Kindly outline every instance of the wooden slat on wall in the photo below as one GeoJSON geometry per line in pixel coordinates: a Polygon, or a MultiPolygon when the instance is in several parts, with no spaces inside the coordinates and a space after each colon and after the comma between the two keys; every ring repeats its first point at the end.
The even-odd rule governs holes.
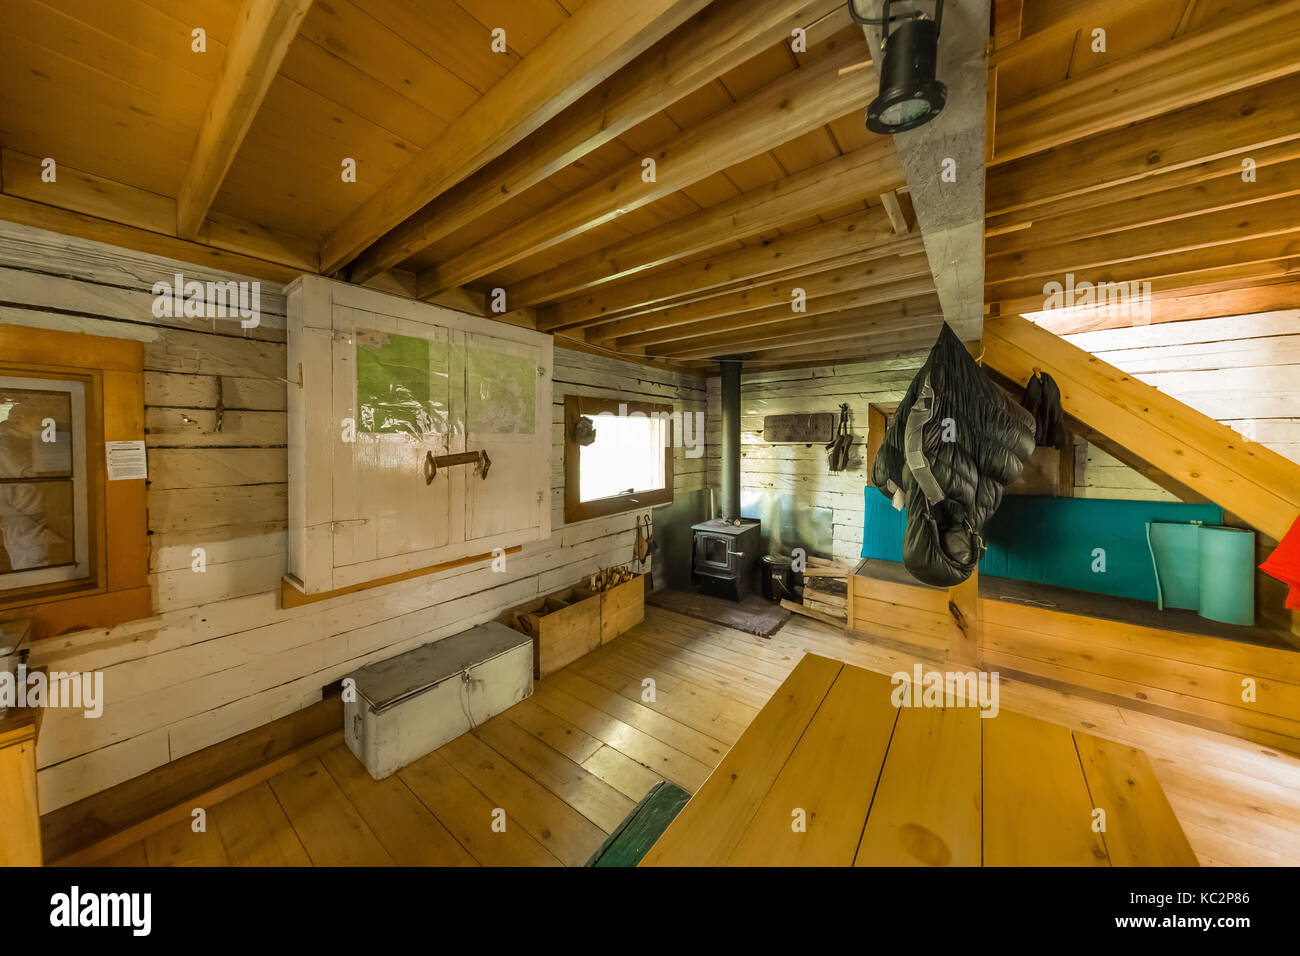
{"type": "MultiPolygon", "coordinates": [[[[767,491],[795,495],[802,505],[831,508],[834,558],[847,562],[860,556],[865,503],[863,490],[869,482],[865,467],[870,404],[893,404],[902,398],[913,375],[923,362],[924,352],[905,359],[779,372],[755,372],[742,374],[741,467],[741,491],[767,491]],[[850,429],[854,436],[849,470],[831,474],[823,445],[769,444],[763,440],[763,417],[772,414],[835,413],[837,419],[841,402],[850,405],[850,429]]],[[[716,453],[720,443],[720,396],[717,378],[709,378],[709,485],[717,484],[720,463],[716,453]]]]}
{"type": "MultiPolygon", "coordinates": [[[[180,271],[202,281],[234,278],[202,268],[3,223],[0,227],[0,269],[25,304],[0,311],[0,321],[37,326],[50,323],[146,341],[146,410],[151,478],[148,501],[152,551],[150,568],[158,617],[106,630],[76,633],[40,642],[33,650],[33,665],[104,672],[111,699],[102,718],[90,722],[71,710],[50,711],[42,729],[38,754],[42,808],[46,812],[319,701],[322,689],[359,666],[494,618],[503,610],[631,558],[634,517],[629,514],[564,525],[561,471],[555,472],[551,537],[510,558],[505,573],[478,565],[287,611],[278,607],[278,588],[284,565],[287,507],[283,322],[283,297],[269,282],[262,287],[268,322],[261,338],[224,328],[174,327],[154,321],[148,306],[151,285],[180,271]],[[46,301],[78,301],[85,319],[40,311],[46,301]],[[193,549],[202,547],[208,563],[201,574],[192,569],[193,549]],[[224,408],[221,432],[215,431],[218,399],[224,408]]],[[[671,403],[684,414],[705,411],[707,386],[703,378],[557,348],[554,373],[557,401],[568,391],[671,403]]],[[[706,458],[676,448],[675,489],[704,487],[706,458]]],[[[562,424],[554,433],[553,460],[562,460],[562,424]]]]}

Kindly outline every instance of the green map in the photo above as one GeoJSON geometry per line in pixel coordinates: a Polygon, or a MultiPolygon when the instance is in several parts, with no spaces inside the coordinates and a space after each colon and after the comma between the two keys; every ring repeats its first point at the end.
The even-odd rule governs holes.
{"type": "Polygon", "coordinates": [[[523,357],[492,351],[470,348],[467,356],[468,430],[478,433],[502,433],[531,434],[535,433],[537,365],[523,357]]]}
{"type": "Polygon", "coordinates": [[[358,431],[363,433],[422,435],[447,432],[447,409],[448,376],[446,343],[366,329],[356,329],[358,431]]]}

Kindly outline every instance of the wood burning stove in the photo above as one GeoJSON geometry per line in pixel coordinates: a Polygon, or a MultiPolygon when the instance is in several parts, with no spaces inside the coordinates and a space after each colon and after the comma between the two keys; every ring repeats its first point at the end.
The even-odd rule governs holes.
{"type": "Polygon", "coordinates": [[[760,521],[743,518],[733,522],[725,519],[715,519],[693,525],[693,557],[692,568],[694,580],[739,601],[751,592],[760,546],[760,521]]]}

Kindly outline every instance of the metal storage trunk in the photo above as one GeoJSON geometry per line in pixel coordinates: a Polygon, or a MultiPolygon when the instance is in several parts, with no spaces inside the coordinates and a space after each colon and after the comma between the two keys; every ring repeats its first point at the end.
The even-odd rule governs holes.
{"type": "Polygon", "coordinates": [[[356,687],[355,700],[344,704],[344,734],[347,745],[377,781],[533,694],[533,651],[531,638],[493,621],[364,668],[351,675],[356,687]]]}

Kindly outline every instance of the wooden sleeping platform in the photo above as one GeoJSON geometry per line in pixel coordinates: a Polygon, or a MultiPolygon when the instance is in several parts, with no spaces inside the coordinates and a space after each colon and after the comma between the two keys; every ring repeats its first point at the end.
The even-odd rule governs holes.
{"type": "Polygon", "coordinates": [[[977,707],[898,707],[890,700],[895,687],[888,676],[812,654],[805,656],[645,858],[643,865],[1195,866],[1198,862],[1145,754],[1140,750],[1005,709],[984,718],[977,707]]]}
{"type": "MultiPolygon", "coordinates": [[[[1160,612],[1142,602],[981,576],[977,596],[967,612],[976,660],[962,662],[1012,677],[1229,734],[1292,753],[1300,753],[1300,653],[1275,631],[1216,624],[1187,611],[1160,612]]],[[[849,578],[850,632],[901,647],[934,662],[954,659],[954,622],[949,591],[920,584],[895,562],[864,561],[849,578]]]]}

